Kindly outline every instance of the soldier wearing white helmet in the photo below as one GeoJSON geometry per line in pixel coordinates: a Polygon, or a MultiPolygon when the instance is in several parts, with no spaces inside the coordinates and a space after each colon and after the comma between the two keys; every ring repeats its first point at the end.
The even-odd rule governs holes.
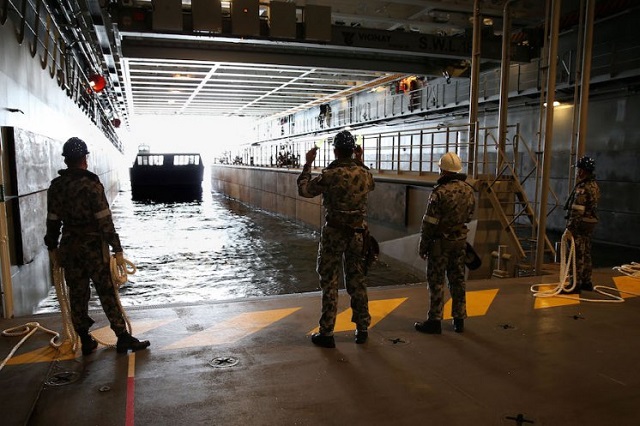
{"type": "Polygon", "coordinates": [[[475,197],[473,188],[465,182],[467,175],[462,173],[462,161],[455,152],[446,152],[439,161],[441,175],[430,196],[422,222],[419,255],[427,261],[427,277],[430,299],[430,305],[426,321],[414,323],[416,330],[429,334],[440,334],[443,315],[445,278],[447,278],[452,301],[453,328],[455,332],[463,332],[466,312],[465,254],[467,230],[466,224],[472,219],[475,208],[475,197]]]}

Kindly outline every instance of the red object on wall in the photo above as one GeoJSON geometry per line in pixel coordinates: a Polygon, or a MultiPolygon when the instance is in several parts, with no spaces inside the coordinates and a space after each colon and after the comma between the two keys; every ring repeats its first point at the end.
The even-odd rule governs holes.
{"type": "Polygon", "coordinates": [[[116,118],[112,120],[112,124],[115,128],[119,128],[121,124],[121,120],[117,118],[116,118]]]}
{"type": "Polygon", "coordinates": [[[98,93],[102,91],[105,87],[106,85],[106,81],[104,77],[100,75],[94,74],[93,74],[89,76],[89,83],[94,92],[98,93]]]}

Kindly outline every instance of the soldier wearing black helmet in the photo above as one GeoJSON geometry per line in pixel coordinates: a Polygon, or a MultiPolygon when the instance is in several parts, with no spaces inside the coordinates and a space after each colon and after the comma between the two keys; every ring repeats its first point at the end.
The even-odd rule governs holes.
{"type": "Polygon", "coordinates": [[[575,244],[576,276],[571,279],[576,283],[571,293],[578,293],[582,290],[593,291],[592,276],[592,260],[591,256],[592,240],[592,235],[595,227],[598,222],[597,207],[600,196],[600,192],[595,175],[595,159],[583,155],[576,164],[576,184],[565,205],[567,224],[566,228],[573,237],[575,244]]]}
{"type": "Polygon", "coordinates": [[[367,203],[368,193],[374,189],[374,180],[368,169],[362,162],[362,149],[356,145],[353,135],[347,131],[342,131],[335,136],[333,141],[335,160],[316,177],[311,178],[311,166],[316,157],[317,148],[312,149],[306,153],[304,168],[297,180],[299,196],[310,198],[322,195],[325,217],[325,221],[322,227],[318,253],[317,266],[322,292],[322,313],[319,322],[319,332],[312,335],[312,342],[318,346],[330,348],[335,347],[334,332],[337,310],[339,275],[343,274],[346,289],[351,298],[352,320],[356,325],[355,343],[361,344],[366,342],[371,319],[368,308],[368,299],[365,274],[365,263],[363,255],[367,233],[367,203]]]}
{"type": "Polygon", "coordinates": [[[109,245],[114,252],[119,265],[124,265],[123,249],[113,223],[110,208],[98,176],[88,170],[87,156],[89,152],[86,143],[78,138],[72,137],[63,145],[63,154],[67,168],[58,172],[59,176],[52,181],[47,194],[47,216],[45,242],[55,267],[59,263],[64,269],[65,280],[68,287],[73,326],[81,341],[83,355],[88,355],[96,349],[98,344],[88,331],[94,322],[88,312],[88,304],[90,296],[90,281],[92,281],[99,297],[103,309],[117,338],[116,350],[120,353],[144,349],[149,346],[149,341],[139,341],[127,332],[124,315],[117,302],[115,289],[111,282],[109,245]]]}

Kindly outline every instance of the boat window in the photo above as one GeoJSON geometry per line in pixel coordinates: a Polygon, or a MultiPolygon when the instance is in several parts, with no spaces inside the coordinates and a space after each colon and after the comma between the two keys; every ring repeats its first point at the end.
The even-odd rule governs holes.
{"type": "Polygon", "coordinates": [[[162,155],[141,155],[137,157],[137,164],[139,165],[162,166],[164,163],[164,156],[162,155]]]}
{"type": "Polygon", "coordinates": [[[175,155],[174,158],[174,165],[199,165],[200,163],[200,159],[199,155],[175,155]]]}

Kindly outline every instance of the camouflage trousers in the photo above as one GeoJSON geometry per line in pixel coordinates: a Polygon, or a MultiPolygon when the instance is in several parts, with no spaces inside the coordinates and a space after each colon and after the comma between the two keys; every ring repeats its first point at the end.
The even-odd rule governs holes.
{"type": "Polygon", "coordinates": [[[364,272],[363,243],[363,235],[359,233],[354,233],[325,226],[322,230],[318,253],[317,267],[316,271],[319,275],[322,294],[322,313],[319,322],[320,333],[330,334],[334,331],[337,313],[339,277],[342,271],[345,286],[350,298],[350,304],[352,311],[351,321],[355,323],[358,330],[367,330],[370,324],[371,318],[369,313],[366,280],[364,272]]]}
{"type": "Polygon", "coordinates": [[[463,319],[467,317],[466,306],[466,291],[464,258],[465,254],[464,241],[462,243],[442,244],[439,240],[435,243],[437,248],[431,251],[427,260],[427,277],[430,299],[430,307],[428,313],[428,320],[442,320],[443,318],[445,281],[448,281],[448,286],[452,301],[452,317],[458,319],[463,319]]]}
{"type": "Polygon", "coordinates": [[[69,290],[69,300],[72,320],[74,328],[78,333],[87,331],[94,323],[88,312],[88,306],[91,294],[90,282],[92,282],[100,301],[103,310],[115,334],[119,335],[127,329],[124,317],[117,300],[114,286],[112,285],[109,263],[104,260],[103,249],[86,251],[87,246],[61,245],[62,262],[66,284],[69,290]]]}
{"type": "Polygon", "coordinates": [[[576,282],[578,286],[582,286],[584,284],[592,284],[592,268],[593,270],[591,253],[592,247],[592,232],[587,232],[585,233],[575,233],[573,234],[575,245],[575,250],[576,270],[577,278],[576,282]]]}

